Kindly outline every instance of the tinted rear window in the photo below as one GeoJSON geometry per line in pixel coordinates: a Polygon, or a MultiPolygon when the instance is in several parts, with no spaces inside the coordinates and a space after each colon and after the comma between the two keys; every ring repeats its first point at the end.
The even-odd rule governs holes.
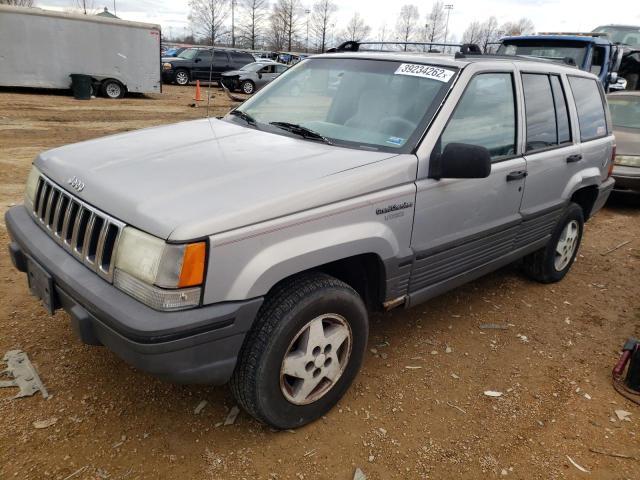
{"type": "Polygon", "coordinates": [[[581,141],[586,141],[602,137],[607,135],[605,112],[601,94],[596,80],[588,78],[569,76],[569,81],[578,112],[581,141]]]}

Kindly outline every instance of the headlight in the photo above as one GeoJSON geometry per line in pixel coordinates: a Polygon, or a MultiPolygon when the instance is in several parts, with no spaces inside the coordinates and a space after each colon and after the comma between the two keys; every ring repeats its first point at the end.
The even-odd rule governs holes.
{"type": "Polygon", "coordinates": [[[38,181],[41,174],[39,170],[34,166],[32,166],[26,182],[25,192],[25,196],[31,205],[33,205],[35,198],[37,187],[38,181]]]}
{"type": "Polygon", "coordinates": [[[165,70],[171,70],[173,67],[171,63],[163,63],[162,67],[164,71],[165,70]]]}
{"type": "Polygon", "coordinates": [[[632,155],[616,155],[614,163],[621,166],[640,167],[640,156],[632,155]]]}
{"type": "Polygon", "coordinates": [[[144,303],[159,310],[176,310],[197,306],[200,300],[201,286],[203,282],[206,256],[206,242],[200,242],[185,244],[169,244],[158,238],[131,227],[126,227],[121,234],[115,260],[114,285],[144,303]]]}

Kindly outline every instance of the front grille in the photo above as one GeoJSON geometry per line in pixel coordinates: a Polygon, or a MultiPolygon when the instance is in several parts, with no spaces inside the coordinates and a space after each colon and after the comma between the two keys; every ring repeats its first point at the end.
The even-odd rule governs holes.
{"type": "Polygon", "coordinates": [[[44,176],[39,176],[33,208],[33,214],[47,233],[69,252],[89,268],[108,281],[112,281],[115,257],[114,253],[124,225],[123,223],[90,206],[56,185],[44,176]]]}

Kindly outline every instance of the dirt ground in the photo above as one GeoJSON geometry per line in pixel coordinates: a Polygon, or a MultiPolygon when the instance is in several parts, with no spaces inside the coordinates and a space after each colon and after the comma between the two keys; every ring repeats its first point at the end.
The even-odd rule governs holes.
{"type": "MultiPolygon", "coordinates": [[[[618,196],[588,224],[579,257],[568,277],[557,285],[539,285],[524,278],[515,267],[507,268],[413,309],[373,316],[367,357],[360,375],[340,404],[320,421],[295,431],[274,432],[242,413],[233,425],[221,425],[234,403],[228,388],[169,385],[134,370],[104,348],[80,345],[62,311],[51,318],[28,292],[25,276],[13,269],[5,247],[0,248],[0,358],[8,349],[26,350],[53,397],[45,401],[41,396],[13,400],[14,389],[0,389],[0,479],[317,479],[352,479],[357,466],[371,479],[469,479],[484,478],[551,479],[559,478],[640,479],[640,408],[613,392],[609,376],[625,338],[640,335],[640,201],[618,196]],[[57,418],[49,428],[35,429],[32,422],[57,418]],[[615,409],[631,411],[630,421],[616,420],[615,409]],[[507,324],[507,330],[480,329],[486,323],[507,324]],[[483,395],[486,389],[504,392],[498,399],[483,395]],[[193,410],[204,399],[208,403],[197,416],[193,410]],[[625,241],[631,242],[612,252],[605,253],[625,241]],[[590,472],[582,473],[569,459],[590,472]]],[[[111,133],[205,116],[205,108],[191,108],[193,88],[166,87],[163,94],[115,101],[100,98],[84,102],[44,92],[0,91],[0,212],[21,201],[24,184],[33,156],[45,149],[111,133]]],[[[216,92],[213,115],[221,115],[232,105],[216,92]]],[[[0,245],[8,242],[6,227],[0,218],[0,245]]]]}

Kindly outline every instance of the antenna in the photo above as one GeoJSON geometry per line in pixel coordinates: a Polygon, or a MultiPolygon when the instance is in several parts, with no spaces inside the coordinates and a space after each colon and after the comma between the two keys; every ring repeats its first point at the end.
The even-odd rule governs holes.
{"type": "Polygon", "coordinates": [[[207,104],[206,117],[209,118],[210,104],[211,95],[210,94],[212,79],[212,72],[214,61],[214,46],[212,41],[211,56],[211,60],[209,74],[209,81],[207,91],[207,104]]]}

